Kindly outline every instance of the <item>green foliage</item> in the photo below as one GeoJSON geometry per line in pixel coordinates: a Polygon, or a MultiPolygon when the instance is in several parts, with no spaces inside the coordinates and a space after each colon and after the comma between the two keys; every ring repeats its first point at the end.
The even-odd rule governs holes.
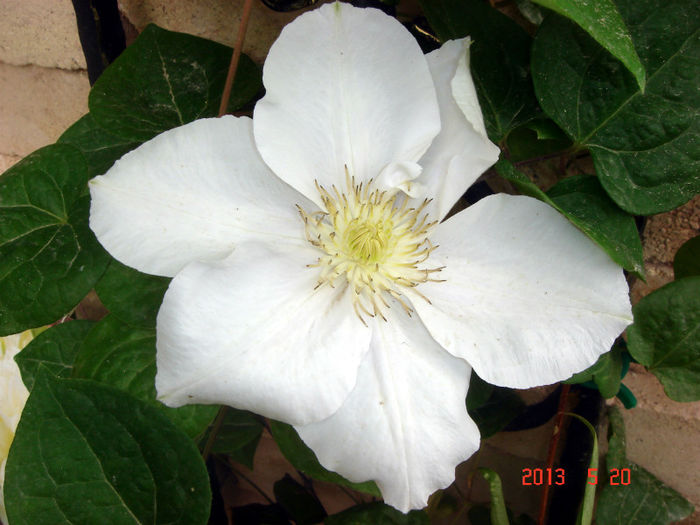
{"type": "Polygon", "coordinates": [[[618,485],[606,484],[600,494],[597,505],[596,516],[597,523],[623,525],[666,525],[683,519],[693,512],[693,506],[674,490],[664,484],[647,471],[626,459],[624,422],[617,409],[612,408],[609,413],[610,420],[609,441],[609,451],[607,457],[607,470],[629,468],[629,485],[618,485]]]}
{"type": "Polygon", "coordinates": [[[125,324],[115,316],[109,315],[96,324],[85,339],[75,361],[72,377],[91,379],[120,389],[149,404],[169,417],[185,432],[192,438],[199,436],[215,416],[218,410],[217,406],[190,405],[177,408],[167,407],[156,400],[155,380],[156,368],[155,330],[137,327],[125,324]]]}
{"type": "Polygon", "coordinates": [[[111,133],[98,125],[90,113],[82,117],[63,133],[57,142],[69,144],[80,150],[87,162],[89,178],[103,174],[111,167],[116,160],[139,145],[141,141],[134,141],[120,137],[111,133]]]}
{"type": "Polygon", "coordinates": [[[406,514],[401,513],[397,510],[382,503],[376,502],[354,506],[340,513],[329,516],[325,521],[325,525],[365,525],[369,524],[376,525],[429,525],[428,515],[421,511],[412,511],[406,514]]]}
{"type": "Polygon", "coordinates": [[[308,525],[321,523],[327,514],[325,510],[314,493],[287,474],[284,478],[276,482],[273,489],[276,501],[281,505],[296,525],[308,525]]]}
{"type": "Polygon", "coordinates": [[[36,151],[8,170],[0,178],[0,335],[7,335],[54,322],[74,308],[93,286],[106,267],[108,256],[97,242],[88,225],[89,198],[83,196],[88,175],[86,162],[79,150],[69,145],[51,145],[36,151]]]}
{"type": "Polygon", "coordinates": [[[196,525],[207,523],[211,496],[206,468],[193,442],[154,408],[118,390],[89,381],[53,378],[50,373],[42,370],[37,375],[34,387],[25,407],[6,466],[5,499],[9,520],[14,525],[35,525],[63,523],[158,524],[196,525]]]}
{"type": "Polygon", "coordinates": [[[619,208],[606,194],[600,184],[594,177],[584,176],[575,176],[561,181],[545,194],[526,176],[505,159],[501,158],[495,166],[498,173],[515,185],[520,192],[548,203],[563,214],[572,223],[606,251],[615,262],[627,270],[640,276],[644,275],[642,247],[633,217],[619,208]]]}
{"type": "MultiPolygon", "coordinates": [[[[232,49],[214,42],[182,33],[171,32],[150,24],[139,36],[104,72],[92,88],[89,99],[90,112],[97,125],[129,141],[145,141],[164,131],[198,119],[217,116],[232,49]]],[[[242,55],[228,108],[230,113],[250,101],[262,88],[260,70],[246,55],[242,55]]]]}
{"type": "Polygon", "coordinates": [[[15,358],[21,372],[23,383],[29,391],[33,388],[36,375],[41,366],[57,377],[66,378],[72,376],[73,364],[84,339],[96,323],[92,321],[71,321],[54,326],[43,332],[30,342],[15,358]]]}
{"type": "MultiPolygon", "coordinates": [[[[211,452],[218,454],[225,454],[235,461],[253,469],[253,459],[264,428],[260,418],[250,412],[229,407],[222,407],[226,412],[222,423],[215,436],[211,452]]],[[[210,429],[202,438],[200,442],[203,446],[209,438],[209,433],[214,429],[210,429]]]]}
{"type": "MultiPolygon", "coordinates": [[[[595,485],[587,483],[584,490],[583,498],[577,519],[577,525],[591,525],[593,518],[593,511],[595,503],[595,496],[596,490],[595,485]]],[[[588,468],[588,472],[597,471],[599,463],[599,451],[597,435],[596,431],[589,421],[577,414],[569,413],[568,415],[574,417],[583,423],[591,433],[593,440],[593,444],[588,468]]]]}
{"type": "Polygon", "coordinates": [[[478,470],[483,476],[489,484],[489,490],[491,499],[490,512],[490,520],[492,525],[509,525],[509,520],[505,504],[505,500],[503,495],[502,484],[499,475],[493,470],[486,468],[479,468],[478,470]]]}
{"type": "Polygon", "coordinates": [[[421,6],[431,26],[442,41],[471,36],[473,43],[470,49],[471,69],[489,138],[497,144],[505,139],[512,130],[536,116],[538,111],[529,72],[529,53],[531,38],[512,20],[480,0],[420,0],[421,6]]]}
{"type": "Polygon", "coordinates": [[[645,71],[634,47],[632,39],[616,6],[612,0],[533,0],[534,2],[550,9],[574,21],[614,56],[621,61],[634,76],[641,90],[644,91],[645,81],[645,71]]]}
{"type": "Polygon", "coordinates": [[[101,301],[111,313],[126,323],[143,327],[155,327],[156,317],[166,290],[170,282],[169,278],[144,274],[126,266],[113,259],[104,274],[94,287],[101,301]]]}
{"type": "Polygon", "coordinates": [[[542,108],[575,142],[579,148],[589,148],[593,157],[597,173],[606,191],[620,207],[634,214],[652,214],[669,210],[685,202],[700,190],[700,94],[697,89],[700,65],[696,58],[700,48],[700,4],[693,0],[619,0],[618,6],[648,75],[645,93],[641,92],[635,79],[623,66],[584,31],[565,18],[553,15],[543,22],[535,40],[532,53],[532,68],[535,90],[542,108]]]}
{"type": "Polygon", "coordinates": [[[600,356],[596,363],[586,370],[572,376],[566,383],[575,384],[593,381],[604,398],[611,398],[617,395],[620,389],[623,364],[622,347],[616,343],[610,351],[600,356]]]}
{"type": "Polygon", "coordinates": [[[377,497],[381,497],[381,493],[374,482],[352,483],[336,473],[329,471],[322,467],[312,450],[306,446],[292,426],[276,421],[270,420],[270,431],[285,458],[296,468],[307,475],[315,479],[346,486],[358,491],[365,492],[377,497]]]}
{"type": "Polygon", "coordinates": [[[663,385],[667,395],[677,401],[700,401],[700,275],[672,282],[646,296],[633,307],[634,324],[628,328],[628,348],[633,357],[656,375],[663,385]]]}
{"type": "Polygon", "coordinates": [[[468,407],[469,415],[478,426],[482,439],[490,437],[503,429],[518,415],[522,412],[525,406],[523,402],[517,394],[512,390],[500,387],[493,387],[487,401],[480,405],[474,408],[468,407]]]}
{"type": "Polygon", "coordinates": [[[675,280],[678,280],[687,277],[696,276],[700,276],[700,236],[696,236],[683,244],[676,253],[673,264],[675,280]]]}

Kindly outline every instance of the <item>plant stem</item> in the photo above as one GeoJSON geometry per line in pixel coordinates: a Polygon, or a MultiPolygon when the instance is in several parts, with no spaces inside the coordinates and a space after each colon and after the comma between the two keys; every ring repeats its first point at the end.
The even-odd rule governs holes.
{"type": "MultiPolygon", "coordinates": [[[[561,428],[570,388],[569,384],[563,384],[560,396],[558,409],[555,422],[553,433],[550,441],[547,459],[546,469],[551,469],[553,466],[561,430],[561,428]]],[[[537,522],[537,525],[544,525],[545,521],[549,491],[549,485],[544,482],[540,506],[540,510],[537,522]]]]}
{"type": "Polygon", "coordinates": [[[252,0],[245,0],[242,12],[240,24],[225,84],[218,115],[220,117],[226,114],[232,88],[241,54],[243,44],[252,6],[252,0]]]}

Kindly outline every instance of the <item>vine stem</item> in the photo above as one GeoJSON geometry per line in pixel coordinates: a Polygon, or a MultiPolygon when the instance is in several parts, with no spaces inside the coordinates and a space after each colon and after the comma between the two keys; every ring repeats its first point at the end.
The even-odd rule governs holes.
{"type": "MultiPolygon", "coordinates": [[[[560,437],[562,424],[567,403],[570,386],[569,384],[563,384],[561,393],[553,432],[550,440],[546,468],[552,469],[556,453],[558,442],[560,437]]],[[[549,492],[549,485],[544,482],[540,505],[540,509],[537,522],[537,525],[544,525],[546,515],[549,492]]]]}
{"type": "Polygon", "coordinates": [[[242,12],[240,24],[227,76],[225,83],[218,115],[220,117],[226,114],[227,109],[231,93],[233,83],[235,79],[238,63],[239,63],[248,23],[252,7],[253,0],[245,0],[242,12]]]}

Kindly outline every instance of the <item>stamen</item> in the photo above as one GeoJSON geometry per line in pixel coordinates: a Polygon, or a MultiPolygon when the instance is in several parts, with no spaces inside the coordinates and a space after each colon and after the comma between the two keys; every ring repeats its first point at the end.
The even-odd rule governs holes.
{"type": "Polygon", "coordinates": [[[323,252],[316,262],[305,266],[309,268],[321,267],[317,289],[326,284],[335,289],[335,279],[343,279],[344,287],[336,293],[342,293],[348,286],[353,290],[350,294],[355,314],[366,327],[365,316],[387,320],[383,310],[391,308],[389,298],[398,302],[409,316],[414,312],[402,293],[403,289],[410,289],[430,304],[429,298],[414,288],[423,283],[444,281],[431,277],[443,269],[420,267],[437,247],[427,237],[438,221],[429,222],[424,211],[430,201],[426,199],[416,208],[410,208],[407,196],[398,200],[396,193],[371,188],[373,180],[357,183],[345,165],[346,192],[342,192],[333,184],[328,191],[315,180],[315,185],[325,209],[309,213],[299,206],[297,208],[305,226],[305,235],[308,242],[323,252]]]}

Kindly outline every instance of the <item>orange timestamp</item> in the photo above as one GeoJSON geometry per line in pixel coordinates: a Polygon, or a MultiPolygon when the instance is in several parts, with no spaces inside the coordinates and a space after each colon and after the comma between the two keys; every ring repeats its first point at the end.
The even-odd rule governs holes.
{"type": "MultiPolygon", "coordinates": [[[[522,471],[522,486],[561,485],[566,485],[566,473],[564,468],[524,468],[522,471]]],[[[631,482],[631,473],[629,468],[613,468],[608,471],[608,478],[607,480],[610,485],[629,485],[631,482]]],[[[587,483],[590,485],[596,485],[599,480],[598,468],[589,468],[587,483]]]]}

